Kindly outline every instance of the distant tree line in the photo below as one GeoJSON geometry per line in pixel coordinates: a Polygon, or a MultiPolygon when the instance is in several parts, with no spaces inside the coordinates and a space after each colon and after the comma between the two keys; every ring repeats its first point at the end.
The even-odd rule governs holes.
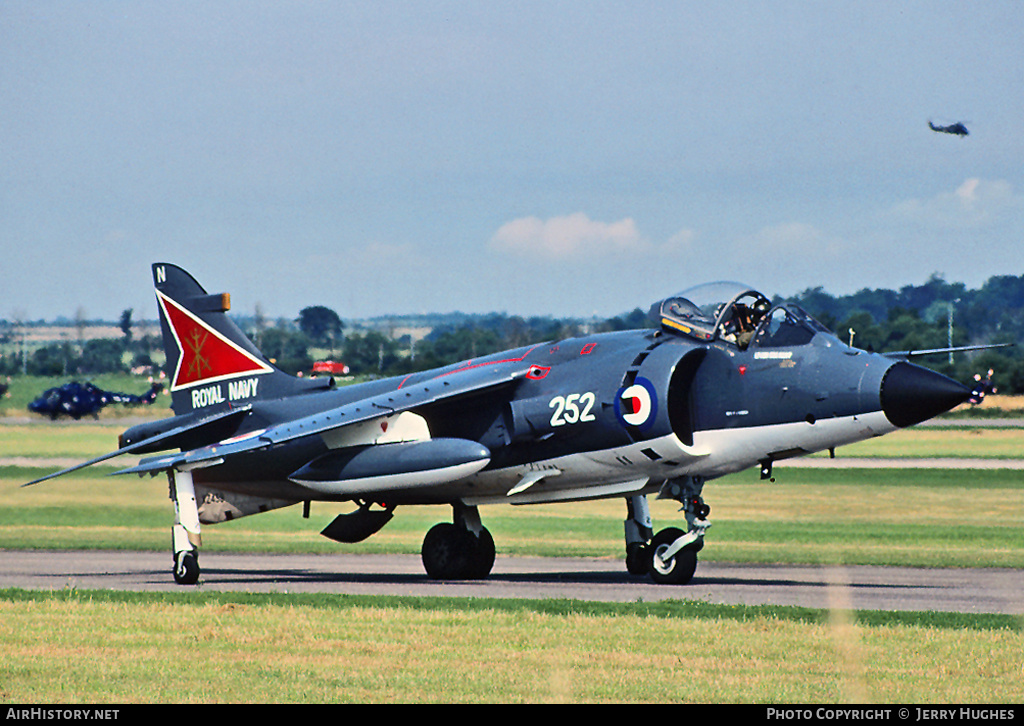
{"type": "Polygon", "coordinates": [[[0,327],[0,341],[6,354],[0,357],[0,375],[15,375],[21,373],[50,377],[69,376],[85,376],[115,372],[128,372],[135,369],[151,368],[155,365],[154,352],[162,350],[162,343],[158,336],[149,335],[135,336],[131,308],[123,311],[119,321],[122,337],[82,339],[75,342],[65,340],[29,349],[19,343],[17,327],[8,323],[0,327]]]}
{"type": "MultiPolygon", "coordinates": [[[[327,358],[344,361],[355,375],[388,376],[428,369],[524,345],[585,334],[652,326],[645,310],[638,309],[607,320],[517,316],[500,313],[477,315],[458,313],[442,316],[401,316],[350,331],[334,310],[321,306],[304,307],[297,320],[280,320],[271,325],[259,315],[238,320],[264,354],[284,370],[296,374],[309,372],[315,360],[327,358]],[[388,334],[389,327],[432,327],[427,337],[415,340],[408,335],[388,334]]],[[[898,290],[864,289],[849,295],[833,296],[820,287],[809,288],[791,299],[847,342],[869,351],[888,352],[992,343],[1017,342],[1024,332],[1024,277],[1000,276],[989,279],[979,290],[969,290],[963,283],[948,283],[937,273],[920,286],[906,286],[898,290]]],[[[33,350],[25,359],[9,354],[0,358],[0,374],[12,375],[22,372],[51,376],[81,376],[153,365],[155,357],[162,359],[160,341],[153,336],[134,336],[130,309],[121,317],[122,338],[53,343],[33,350]]],[[[1004,393],[1024,393],[1024,346],[968,354],[936,355],[918,361],[963,382],[992,368],[995,385],[1004,393]]],[[[6,350],[11,351],[9,327],[6,350]]]]}
{"type": "MultiPolygon", "coordinates": [[[[820,287],[808,289],[792,299],[848,343],[852,334],[855,347],[881,352],[930,349],[983,344],[1018,343],[1024,333],[1024,276],[998,276],[990,278],[980,289],[970,290],[962,283],[948,283],[939,274],[933,274],[924,285],[903,287],[898,290],[866,289],[844,296],[831,296],[820,287]]],[[[948,355],[929,356],[915,361],[965,382],[976,373],[984,374],[990,369],[994,370],[993,381],[1001,393],[1024,393],[1024,345],[967,354],[955,354],[951,365],[948,355]]]]}

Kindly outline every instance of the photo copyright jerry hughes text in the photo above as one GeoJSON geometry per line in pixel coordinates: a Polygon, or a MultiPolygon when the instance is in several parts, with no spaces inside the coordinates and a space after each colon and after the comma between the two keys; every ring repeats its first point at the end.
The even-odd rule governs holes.
{"type": "Polygon", "coordinates": [[[766,719],[790,721],[804,720],[827,721],[883,721],[896,720],[908,722],[939,721],[1011,721],[1016,719],[1018,709],[1011,707],[963,707],[944,708],[936,707],[852,708],[834,707],[796,708],[783,708],[769,707],[766,711],[766,719]]]}
{"type": "Polygon", "coordinates": [[[27,721],[31,720],[54,721],[58,720],[69,721],[106,721],[117,720],[119,716],[119,709],[113,708],[76,708],[54,707],[6,707],[5,712],[5,720],[20,720],[27,721]]]}

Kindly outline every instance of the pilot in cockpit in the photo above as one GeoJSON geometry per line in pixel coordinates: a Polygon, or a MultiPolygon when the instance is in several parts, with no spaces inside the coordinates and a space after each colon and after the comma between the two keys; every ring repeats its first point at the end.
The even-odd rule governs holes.
{"type": "Polygon", "coordinates": [[[759,300],[752,306],[742,303],[733,304],[729,319],[723,323],[723,338],[735,343],[742,351],[747,348],[757,326],[768,310],[769,306],[768,302],[764,300],[759,300]]]}

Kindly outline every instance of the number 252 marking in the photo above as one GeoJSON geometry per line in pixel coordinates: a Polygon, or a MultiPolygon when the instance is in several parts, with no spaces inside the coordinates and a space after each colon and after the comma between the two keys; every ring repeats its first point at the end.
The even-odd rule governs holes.
{"type": "Polygon", "coordinates": [[[553,427],[584,422],[596,421],[596,416],[591,412],[596,400],[596,395],[592,392],[586,392],[581,394],[570,394],[566,396],[555,396],[549,403],[549,408],[555,409],[549,424],[553,427]]]}

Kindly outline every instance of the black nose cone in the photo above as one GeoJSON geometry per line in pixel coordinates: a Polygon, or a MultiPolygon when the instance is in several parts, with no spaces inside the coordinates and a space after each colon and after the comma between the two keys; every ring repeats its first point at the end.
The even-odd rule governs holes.
{"type": "Polygon", "coordinates": [[[958,382],[928,369],[905,362],[898,362],[888,369],[882,381],[880,390],[882,409],[891,423],[898,427],[906,427],[929,419],[953,408],[968,399],[970,390],[958,382]]]}

